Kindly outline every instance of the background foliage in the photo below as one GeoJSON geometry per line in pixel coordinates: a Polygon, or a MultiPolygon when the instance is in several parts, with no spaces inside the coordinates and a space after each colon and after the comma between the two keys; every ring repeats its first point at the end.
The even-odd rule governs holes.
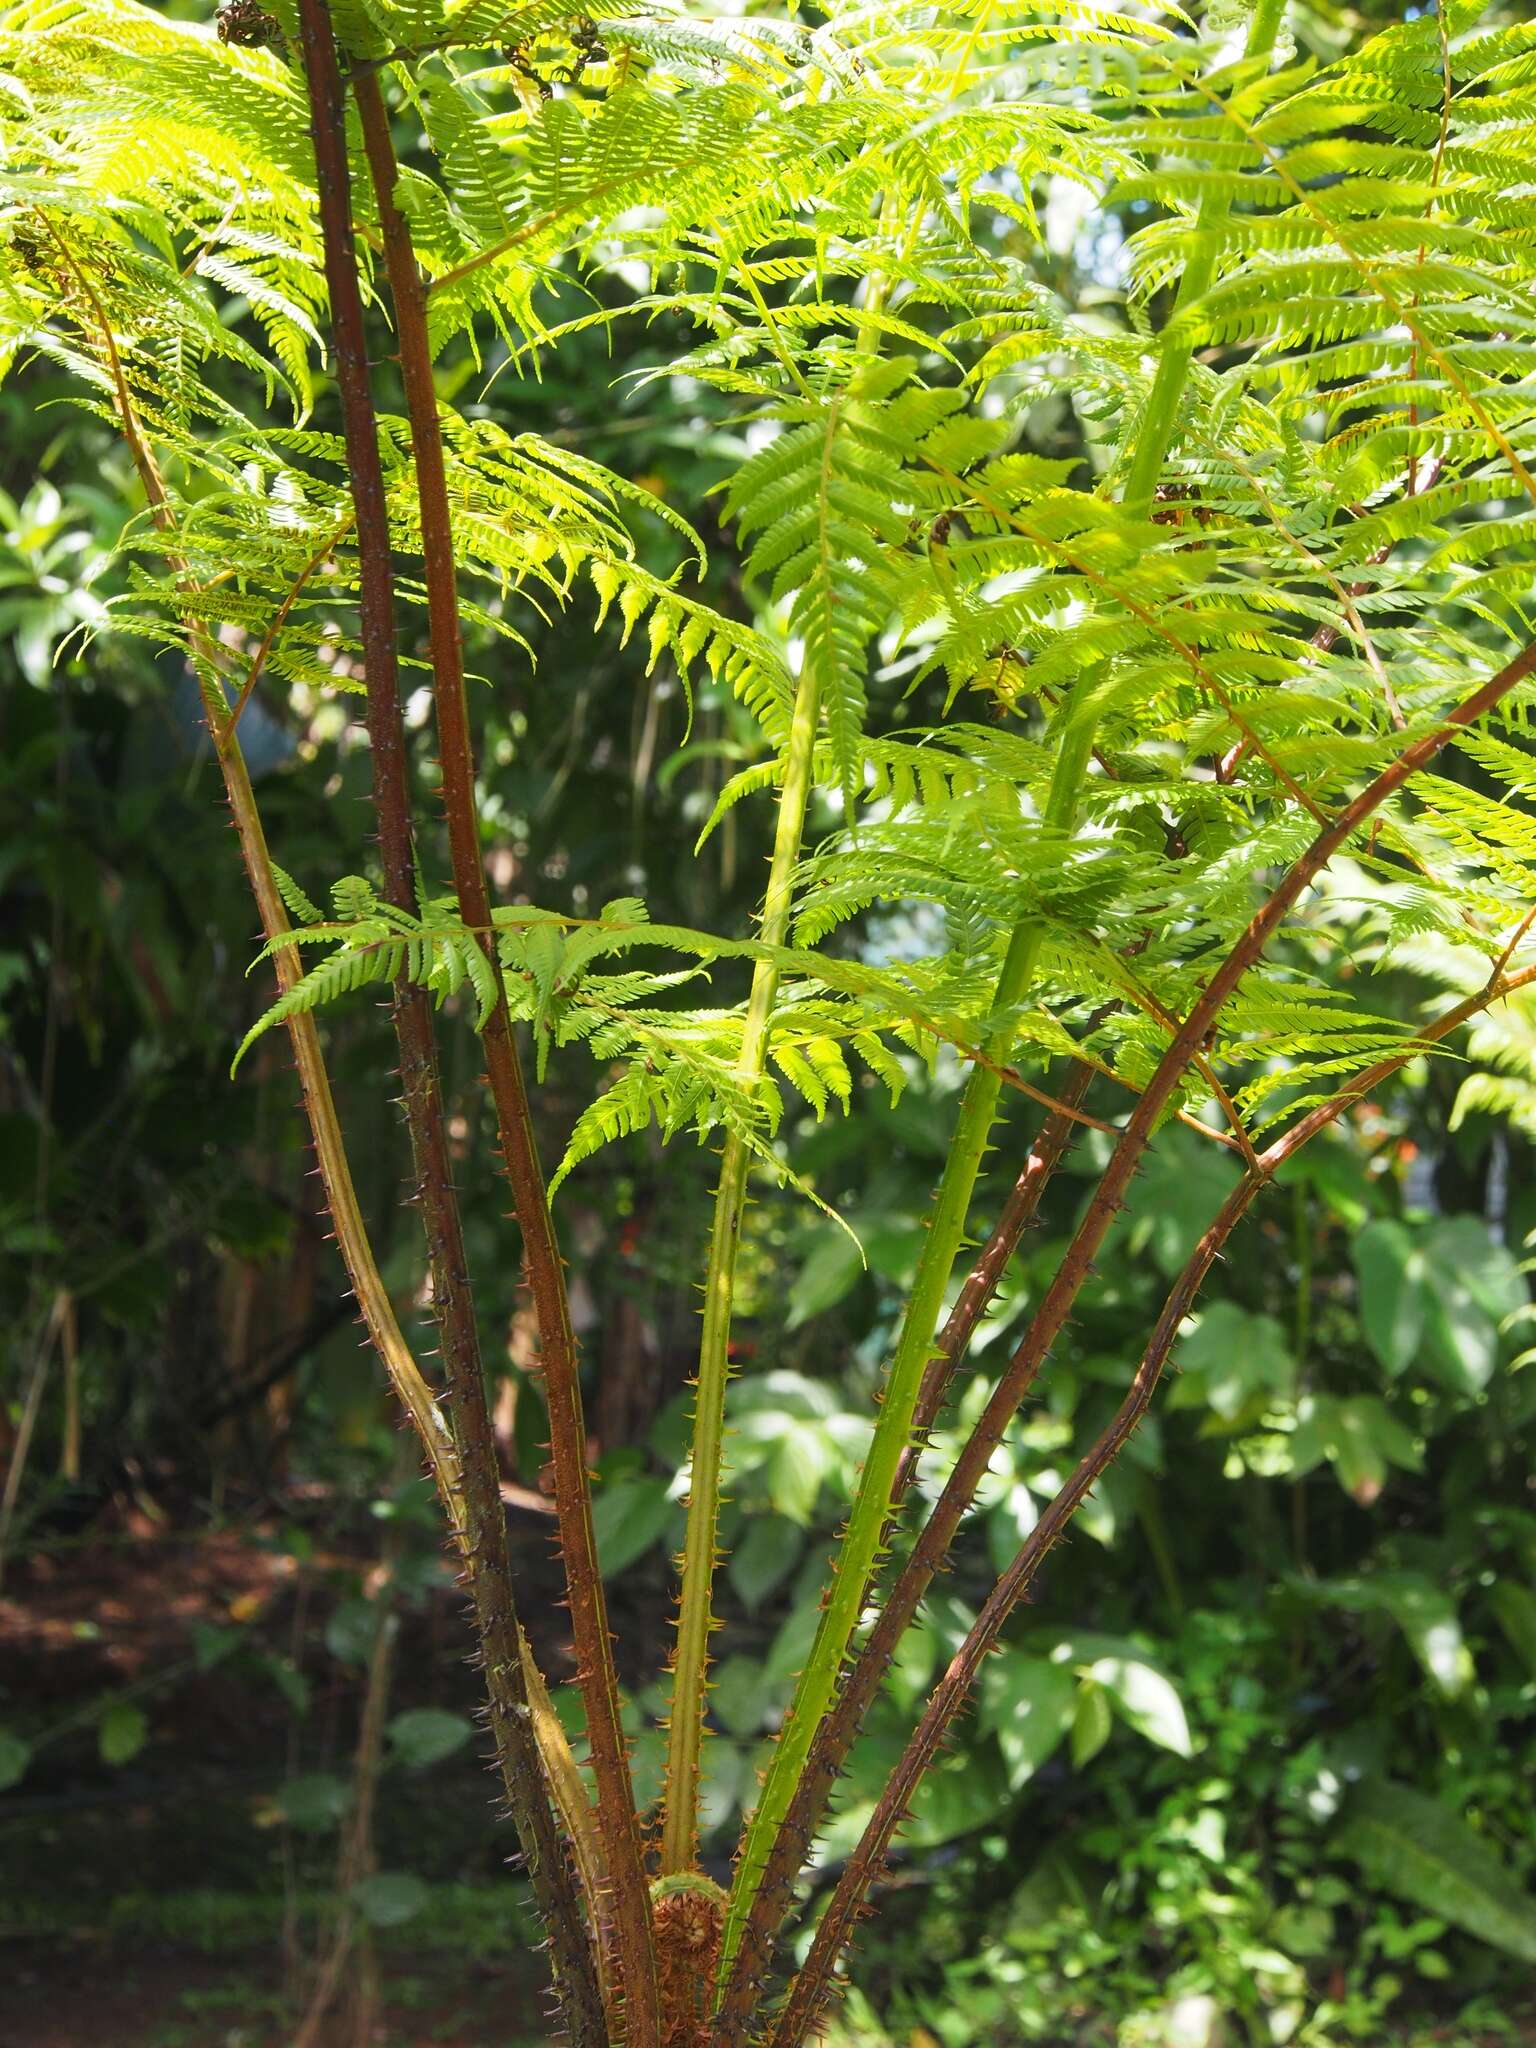
{"type": "MultiPolygon", "coordinates": [[[[1536,1009],[1522,1001],[1479,1028],[1468,1062],[1425,1061],[1301,1160],[1263,1200],[1207,1296],[1176,1382],[1096,1497],[985,1681],[978,1713],[927,1788],[844,2023],[868,2039],[1204,2041],[1372,2042],[1454,2027],[1481,2038],[1528,2038],[1527,1973],[1536,1953],[1529,1785],[1536,1758],[1536,1526],[1529,1461],[1536,1392],[1524,1250],[1535,1225],[1536,1009]]],[[[168,1797],[185,1690],[217,1673],[278,1710],[242,1811],[291,1861],[259,1869],[253,1895],[310,1905],[352,1801],[351,1696],[385,1629],[419,1630],[445,1596],[430,1523],[351,1325],[308,1178],[290,1071],[274,1035],[229,1083],[229,1058],[263,1005],[247,970],[250,912],[215,799],[192,687],[175,657],[106,627],[132,572],[119,547],[136,502],[123,454],[41,358],[0,390],[1,659],[0,1254],[7,1302],[8,1616],[16,1632],[103,1536],[130,1526],[239,1535],[290,1560],[295,1593],[190,1616],[181,1648],[123,1682],[105,1659],[64,1699],[7,1661],[0,1760],[27,1854],[66,1784],[168,1797]]],[[[861,1082],[856,1113],[790,1129],[792,1167],[852,1221],[862,1245],[766,1180],[750,1210],[736,1342],[759,1369],[733,1386],[731,1652],[717,1674],[707,1807],[719,1856],[805,1647],[952,1117],[958,1070],[942,1058],[895,1102],[861,1082]]],[[[699,677],[690,719],[678,678],[586,599],[526,657],[488,632],[470,635],[496,856],[542,906],[586,915],[613,896],[644,895],[654,920],[739,931],[760,891],[768,821],[744,800],[692,858],[726,778],[761,757],[758,729],[728,689],[699,677]]],[[[659,1780],[657,1634],[681,1520],[677,1464],[709,1179],[698,1153],[649,1142],[607,1152],[561,1193],[561,1221],[591,1373],[600,1546],[623,1591],[621,1647],[642,1782],[659,1780]]],[[[1114,1409],[1148,1322],[1231,1176],[1214,1148],[1167,1133],[1040,1400],[992,1471],[974,1525],[856,1756],[828,1853],[851,1846],[912,1706],[1060,1477],[1067,1450],[1114,1409]]],[[[744,452],[731,407],[707,385],[640,378],[685,340],[631,323],[567,340],[539,376],[498,356],[469,413],[607,462],[658,504],[637,519],[643,561],[664,574],[677,554],[659,508],[699,510],[744,452]]],[[[242,727],[274,838],[297,873],[354,874],[367,863],[364,763],[344,710],[299,683],[258,695],[242,727]]],[[[1149,205],[1133,188],[1092,213],[1065,178],[1041,180],[1047,237],[1008,250],[1090,328],[1127,332],[1126,276],[1114,256],[1149,205]]],[[[499,1256],[500,1200],[466,1163],[465,1208],[489,1326],[505,1332],[500,1413],[513,1513],[537,1559],[542,1435],[516,1276],[499,1256]]],[[[387,1043],[383,1016],[354,1003],[328,1021],[344,1115],[396,1283],[416,1271],[391,1145],[365,1112],[387,1043]]],[[[381,1812],[451,1778],[469,1756],[464,1687],[449,1676],[395,1701],[381,1812]]],[[[478,1924],[442,1908],[459,1850],[431,1854],[383,1821],[393,1861],[351,1884],[365,1920],[425,1939],[478,1924]]],[[[1344,863],[1293,942],[1312,971],[1352,979],[1380,943],[1380,879],[1344,863]]],[[[973,1354],[974,1386],[1061,1252],[1097,1155],[1090,1137],[1062,1172],[973,1354]]],[[[1077,459],[1095,423],[1066,395],[1043,395],[1028,421],[1033,453],[1077,459]]],[[[1395,1015],[1455,972],[1429,938],[1394,955],[1395,1015]]],[[[1326,57],[1371,25],[1370,12],[1293,8],[1292,33],[1326,57]]],[[[724,544],[711,546],[710,600],[742,619],[759,603],[724,544]]],[[[553,1158],[582,1106],[558,1061],[539,1104],[553,1158]]],[[[463,1033],[449,1082],[473,1161],[474,1042],[463,1033]]],[[[858,920],[865,957],[913,943],[897,911],[858,920]]],[[[980,1212],[1001,1204],[1009,1150],[999,1146],[980,1212]]],[[[921,712],[886,675],[887,725],[921,712]]]]}

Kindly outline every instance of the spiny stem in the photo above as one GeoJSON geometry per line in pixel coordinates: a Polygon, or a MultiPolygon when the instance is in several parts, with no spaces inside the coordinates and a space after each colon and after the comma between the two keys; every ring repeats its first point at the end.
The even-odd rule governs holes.
{"type": "MultiPolygon", "coordinates": [[[[1027,917],[1012,932],[982,1044],[988,1063],[972,1065],[871,1440],[811,1651],[772,1756],[759,1801],[743,1837],[722,1950],[723,1996],[718,2019],[724,2041],[734,2040],[750,2009],[748,1971],[733,1968],[776,1839],[789,1810],[817,1733],[833,1705],[849,1644],[863,1611],[930,1358],[943,1298],[962,1242],[974,1189],[990,1138],[1002,1080],[996,1066],[1010,1056],[1015,1041],[1017,1012],[1033,981],[1045,930],[1039,920],[1027,917]]],[[[1069,831],[1092,742],[1093,718],[1080,711],[1063,732],[1044,815],[1047,826],[1059,833],[1069,831]]]]}
{"type": "MultiPolygon", "coordinates": [[[[731,1133],[724,1148],[710,1240],[691,1453],[690,1491],[674,1664],[662,1854],[663,1872],[673,1874],[693,1869],[697,1854],[699,1778],[707,1693],[708,1656],[723,1456],[723,1424],[734,1286],[749,1160],[746,1146],[731,1133]]],[[[811,786],[820,713],[821,677],[817,661],[804,661],[797,681],[760,936],[765,944],[780,948],[788,937],[794,870],[800,853],[811,786]]],[[[754,968],[737,1070],[738,1078],[751,1087],[765,1072],[770,1017],[780,978],[776,963],[761,959],[754,968]]],[[[822,455],[824,478],[847,393],[827,407],[822,455]]],[[[758,305],[771,330],[771,317],[759,294],[758,305]]],[[[798,382],[799,375],[786,355],[783,359],[798,382]]]]}
{"type": "Polygon", "coordinates": [[[851,1937],[860,1906],[879,1875],[893,1837],[947,1729],[965,1702],[983,1657],[1044,1556],[1098,1476],[1127,1439],[1148,1402],[1159,1371],[1223,1236],[1212,1228],[1168,1300],[1131,1391],[1108,1429],[1040,1518],[1023,1552],[998,1584],[931,1697],[919,1726],[882,1791],[878,1803],[819,1923],[813,1944],[771,2036],[770,2048],[793,2048],[809,2034],[831,1989],[836,1962],[851,1937]]]}
{"type": "Polygon", "coordinates": [[[497,1002],[483,1032],[486,1061],[504,1168],[512,1190],[540,1338],[542,1371],[550,1423],[557,1516],[598,1801],[597,1814],[609,1881],[621,1979],[609,2007],[610,2028],[634,2048],[657,2048],[659,2026],[650,1912],[602,1583],[596,1560],[577,1352],[522,1072],[506,1002],[480,849],[473,759],[459,626],[456,560],[422,278],[408,222],[395,201],[398,174],[384,101],[374,74],[354,81],[383,238],[415,461],[442,779],[452,875],[461,917],[477,933],[497,988],[497,1002]]]}
{"type": "Polygon", "coordinates": [[[890,1593],[854,1670],[853,1689],[869,1698],[946,1555],[991,1458],[1069,1316],[1164,1107],[1223,1007],[1306,889],[1337,852],[1447,742],[1494,707],[1506,692],[1536,669],[1534,642],[1379,775],[1304,852],[1259,911],[1205,988],[1156,1068],[1101,1178],[1077,1232],[1022,1341],[1008,1363],[890,1593]]]}
{"type": "MultiPolygon", "coordinates": [[[[427,991],[401,974],[393,988],[393,1011],[405,1114],[416,1173],[459,1463],[459,1508],[493,1728],[510,1768],[509,1794],[535,1894],[550,1930],[556,1981],[577,2042],[600,2043],[605,2032],[592,1953],[581,1923],[574,1876],[556,1830],[528,1705],[522,1641],[514,1609],[505,1519],[459,1209],[454,1190],[434,1030],[427,991]]],[[[409,914],[416,911],[414,848],[404,733],[399,701],[388,506],[368,369],[364,318],[352,229],[344,99],[327,0],[300,0],[300,22],[315,154],[336,369],[357,535],[368,728],[386,899],[409,914]]]]}
{"type": "MultiPolygon", "coordinates": [[[[673,1675],[665,1809],[661,1842],[661,1867],[664,1875],[692,1870],[697,1856],[698,1797],[722,1466],[724,1413],[732,1301],[750,1155],[740,1137],[730,1134],[723,1149],[712,1225],[691,1445],[690,1486],[673,1675]]],[[[814,664],[804,665],[797,684],[761,928],[763,942],[776,948],[786,942],[791,909],[793,872],[799,856],[811,786],[819,712],[819,679],[814,664]]],[[[765,1068],[769,1020],[779,981],[778,966],[760,959],[754,967],[736,1074],[748,1086],[760,1080],[765,1068]]]]}
{"type": "MultiPolygon", "coordinates": [[[[1088,1062],[1076,1061],[1061,1094],[1061,1106],[1046,1119],[985,1245],[978,1255],[936,1342],[913,1417],[913,1441],[902,1461],[893,1490],[893,1512],[899,1508],[916,1467],[918,1455],[940,1413],[980,1318],[992,1299],[1025,1230],[1035,1218],[1048,1183],[1072,1143],[1077,1127],[1072,1112],[1079,1106],[1095,1075],[1088,1062]]],[[[887,1547],[892,1530],[881,1547],[887,1547]]]]}
{"type": "MultiPolygon", "coordinates": [[[[1045,1122],[988,1239],[976,1259],[935,1345],[913,1418],[912,1441],[905,1451],[893,1485],[892,1508],[880,1547],[887,1549],[895,1533],[896,1519],[923,1448],[976,1328],[1077,1129],[1070,1114],[1055,1111],[1045,1122]]],[[[888,1666],[888,1658],[861,1651],[851,1663],[842,1688],[818,1734],[766,1862],[755,1913],[749,1917],[736,1965],[746,1983],[757,1985],[767,1965],[769,1945],[789,1905],[789,1894],[838,1773],[888,1666]]],[[[1082,1099],[1094,1075],[1091,1066],[1078,1062],[1063,1091],[1068,1111],[1082,1099]]]]}
{"type": "MultiPolygon", "coordinates": [[[[295,1011],[286,1022],[336,1240],[369,1337],[418,1436],[435,1483],[447,1502],[455,1499],[457,1462],[451,1438],[412,1353],[406,1344],[376,1264],[356,1193],[313,1014],[295,1011]]],[[[205,627],[190,612],[185,616],[196,661],[204,714],[219,763],[241,855],[282,994],[296,988],[304,973],[295,947],[277,944],[291,930],[238,736],[227,730],[227,707],[218,688],[216,648],[205,627]]],[[[107,313],[61,236],[48,223],[85,295],[93,319],[87,337],[100,349],[111,380],[118,421],[154,525],[167,544],[167,558],[181,593],[191,600],[198,592],[175,545],[175,521],[158,464],[138,418],[107,313]]]]}
{"type": "Polygon", "coordinates": [[[1535,965],[1505,979],[1496,975],[1480,993],[1462,1002],[1417,1035],[1408,1051],[1383,1061],[1314,1110],[1272,1144],[1224,1202],[1171,1290],[1121,1407],[1058,1492],[995,1587],[937,1687],[834,1890],[802,1970],[771,2037],[770,2048],[797,2048],[814,2026],[832,1986],[833,1970],[921,1779],[966,1700],[1008,1616],[1031,1587],[1040,1566],[1095,1483],[1122,1450],[1147,1408],[1183,1321],[1191,1311],[1212,1263],[1255,1199],[1282,1164],[1330,1122],[1375,1091],[1411,1059],[1425,1040],[1438,1041],[1493,1003],[1536,980],[1535,965]]]}

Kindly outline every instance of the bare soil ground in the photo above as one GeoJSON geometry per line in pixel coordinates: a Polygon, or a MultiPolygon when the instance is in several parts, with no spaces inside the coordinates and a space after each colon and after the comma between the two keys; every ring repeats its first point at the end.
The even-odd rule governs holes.
{"type": "MultiPolygon", "coordinates": [[[[108,1953],[79,1944],[38,1949],[28,1958],[3,1955],[4,1985],[0,1992],[0,2048],[287,2048],[294,2034],[293,2011],[276,1970],[205,1957],[175,1946],[108,1953]]],[[[545,2023],[525,1981],[487,1965],[405,1953],[384,1966],[380,2011],[367,2039],[376,2048],[510,2048],[514,2043],[541,2038],[545,2023]]],[[[349,2015],[341,2013],[321,2039],[320,2048],[363,2048],[349,2015]]]]}
{"type": "MultiPolygon", "coordinates": [[[[11,1559],[0,1607],[0,1723],[37,1744],[26,1776],[0,1799],[0,2048],[288,2048],[334,1887],[335,1833],[300,1834],[279,1824],[274,1801],[295,1773],[349,1774],[360,1706],[361,1672],[326,1649],[326,1622],[377,1566],[368,1528],[299,1558],[289,1530],[172,1530],[131,1514],[89,1536],[11,1559]],[[115,1765],[101,1756],[102,1705],[130,1702],[146,1717],[142,1748],[115,1765]]],[[[381,1999],[376,2024],[362,2037],[342,2014],[317,2048],[504,2048],[547,2037],[538,1970],[506,1863],[514,1848],[474,1745],[425,1772],[391,1772],[379,1801],[377,1866],[411,1872],[470,1901],[469,1926],[448,1928],[445,1949],[413,1944],[410,1926],[380,1936],[381,1999]]],[[[457,1591],[448,1583],[404,1612],[389,1712],[430,1705],[473,1714],[479,1694],[457,1591]]],[[[517,1516],[524,1582],[537,1589],[527,1619],[551,1670],[565,1661],[565,1619],[543,1522],[517,1516]]]]}

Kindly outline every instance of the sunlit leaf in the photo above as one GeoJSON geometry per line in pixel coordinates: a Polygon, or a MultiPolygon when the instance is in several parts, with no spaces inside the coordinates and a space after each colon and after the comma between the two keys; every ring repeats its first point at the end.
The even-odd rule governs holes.
{"type": "Polygon", "coordinates": [[[1536,1963],[1536,1899],[1525,1893],[1487,1841],[1441,1803],[1403,1785],[1377,1780],[1363,1784],[1351,1794],[1334,1841],[1338,1850],[1359,1862],[1384,1889],[1474,1935],[1479,1940],[1530,1963],[1536,1963]]]}

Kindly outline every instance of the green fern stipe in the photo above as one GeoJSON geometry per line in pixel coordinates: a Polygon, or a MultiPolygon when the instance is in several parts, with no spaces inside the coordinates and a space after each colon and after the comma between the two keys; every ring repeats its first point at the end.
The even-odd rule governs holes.
{"type": "MultiPolygon", "coordinates": [[[[731,1308],[750,1153],[740,1135],[729,1133],[724,1145],[712,1226],[691,1446],[690,1485],[674,1667],[661,1858],[664,1875],[688,1871],[696,1859],[699,1782],[723,1459],[723,1433],[731,1308]]],[[[782,947],[789,926],[794,868],[799,857],[812,781],[820,702],[817,666],[807,661],[798,685],[762,921],[763,942],[782,947]]],[[[763,1075],[769,1022],[781,976],[776,962],[759,959],[754,969],[736,1077],[749,1090],[763,1075]]]]}
{"type": "MultiPolygon", "coordinates": [[[[868,565],[870,531],[895,539],[901,523],[879,500],[879,468],[888,455],[889,405],[911,374],[906,363],[882,364],[861,345],[847,380],[815,392],[787,356],[784,365],[795,392],[783,409],[787,428],[733,480],[730,500],[744,538],[753,538],[748,566],[796,591],[791,620],[804,649],[787,749],[762,924],[762,943],[780,949],[788,935],[796,870],[819,753],[828,756],[848,806],[862,774],[865,650],[880,624],[888,593],[868,565]],[[828,744],[817,746],[824,718],[828,744]]],[[[724,1145],[709,1247],[674,1675],[661,1858],[665,1872],[686,1871],[695,1860],[698,1797],[723,1451],[723,1425],[732,1301],[751,1147],[733,1130],[724,1145]]],[[[776,958],[756,964],[733,1078],[743,1091],[757,1092],[765,1075],[780,972],[776,958]]],[[[825,1089],[810,1055],[782,1045],[774,1048],[776,1062],[810,1093],[825,1089]]]]}
{"type": "MultiPolygon", "coordinates": [[[[1045,926],[1032,918],[1015,926],[1000,975],[983,1048],[988,1063],[972,1066],[882,1398],[878,1418],[810,1656],[799,1681],[741,1850],[721,1950],[722,1976],[733,1960],[768,1857],[823,1717],[831,1704],[876,1563],[900,1460],[912,1440],[913,1417],[951,1274],[964,1240],[968,1211],[992,1130],[1002,1081],[997,1067],[1010,1058],[1016,1039],[1015,1014],[1028,996],[1038,965],[1045,926]]],[[[1063,836],[1071,831],[1093,742],[1094,707],[1091,701],[1069,719],[1062,735],[1043,821],[1063,836]]]]}

